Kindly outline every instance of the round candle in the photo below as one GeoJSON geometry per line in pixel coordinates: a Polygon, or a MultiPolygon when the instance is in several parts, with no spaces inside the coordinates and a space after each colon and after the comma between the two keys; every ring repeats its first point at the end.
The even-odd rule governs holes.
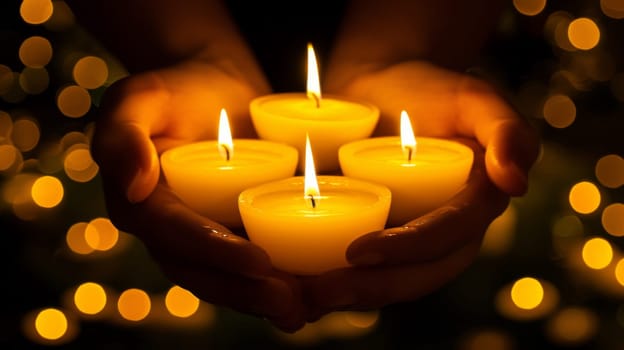
{"type": "Polygon", "coordinates": [[[239,208],[245,228],[250,240],[264,249],[269,255],[274,266],[284,271],[301,275],[313,275],[337,268],[349,266],[346,257],[346,248],[356,238],[367,233],[383,229],[386,222],[391,200],[391,194],[387,187],[341,176],[318,176],[320,194],[313,208],[309,198],[303,196],[304,177],[295,177],[266,184],[243,191],[239,198],[239,208]]]}
{"type": "Polygon", "coordinates": [[[344,144],[352,141],[369,137],[376,127],[379,117],[379,109],[375,106],[362,101],[334,96],[321,97],[320,86],[318,79],[318,69],[312,47],[308,44],[308,84],[306,93],[281,93],[262,96],[253,100],[250,105],[250,112],[253,124],[260,138],[268,140],[290,144],[298,149],[300,153],[300,159],[299,170],[303,171],[303,156],[305,149],[304,141],[306,132],[315,146],[316,169],[320,173],[326,173],[337,172],[340,168],[337,155],[339,147],[344,144]]]}
{"type": "Polygon", "coordinates": [[[189,144],[167,150],[161,156],[161,166],[167,183],[178,196],[190,207],[199,213],[229,227],[242,227],[238,206],[238,196],[244,189],[264,183],[294,176],[298,157],[297,150],[290,146],[273,142],[251,139],[231,139],[228,125],[226,137],[222,137],[222,127],[219,132],[220,140],[206,141],[189,144]],[[225,147],[222,139],[229,141],[232,145],[225,147]]]}
{"type": "Polygon", "coordinates": [[[345,176],[361,179],[385,185],[391,190],[393,199],[387,224],[393,226],[401,225],[423,214],[440,206],[455,195],[465,184],[471,169],[474,155],[470,148],[458,142],[445,139],[419,137],[416,144],[406,152],[400,136],[395,137],[380,137],[357,141],[342,146],[339,151],[339,158],[342,171],[345,176]]]}

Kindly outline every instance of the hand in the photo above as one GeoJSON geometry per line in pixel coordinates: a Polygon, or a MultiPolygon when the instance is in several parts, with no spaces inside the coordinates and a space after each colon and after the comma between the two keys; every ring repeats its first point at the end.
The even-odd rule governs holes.
{"type": "Polygon", "coordinates": [[[192,211],[160,179],[159,154],[168,148],[206,138],[215,138],[219,111],[223,106],[227,110],[234,130],[240,138],[255,135],[247,114],[250,99],[267,91],[266,84],[254,84],[245,80],[235,68],[222,62],[187,61],[174,67],[139,74],[123,79],[109,88],[104,99],[93,142],[93,155],[100,166],[106,201],[110,217],[116,226],[139,237],[164,271],[172,281],[190,290],[203,300],[247,313],[267,318],[283,330],[290,331],[300,328],[304,322],[299,300],[298,283],[293,277],[274,270],[267,255],[261,248],[234,234],[225,227],[192,211]]]}
{"type": "Polygon", "coordinates": [[[371,233],[356,239],[347,249],[347,258],[354,266],[331,271],[321,275],[302,278],[306,302],[309,309],[307,319],[312,322],[327,313],[338,310],[356,310],[375,309],[389,304],[414,300],[436,290],[454,278],[472,262],[478,253],[483,236],[490,222],[506,208],[509,197],[492,184],[485,171],[483,150],[473,142],[463,141],[475,151],[475,160],[466,187],[443,206],[409,222],[402,226],[371,233]]]}

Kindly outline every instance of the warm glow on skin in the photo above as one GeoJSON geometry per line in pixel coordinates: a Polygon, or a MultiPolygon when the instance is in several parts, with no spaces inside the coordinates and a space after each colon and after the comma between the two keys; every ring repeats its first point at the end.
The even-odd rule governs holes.
{"type": "Polygon", "coordinates": [[[585,243],[582,250],[582,257],[585,264],[589,267],[593,269],[602,269],[608,266],[611,262],[613,258],[613,250],[610,243],[606,240],[602,238],[592,238],[585,243]]]}
{"type": "Polygon", "coordinates": [[[359,328],[369,328],[375,325],[379,318],[379,314],[376,310],[371,312],[345,312],[345,318],[348,323],[353,326],[359,328]]]}
{"type": "Polygon", "coordinates": [[[50,176],[42,176],[35,181],[32,187],[31,192],[32,198],[35,203],[41,207],[46,208],[51,208],[57,206],[62,201],[64,194],[64,189],[62,183],[57,178],[50,176]]]}
{"type": "Polygon", "coordinates": [[[588,214],[593,212],[599,207],[601,200],[601,196],[597,187],[592,182],[584,181],[574,185],[570,191],[569,196],[569,202],[573,209],[579,213],[584,214],[588,214]]]}
{"type": "Polygon", "coordinates": [[[148,315],[151,309],[151,302],[149,297],[146,292],[138,289],[129,289],[120,294],[117,305],[120,315],[125,319],[131,321],[141,321],[148,315]]]}
{"type": "Polygon", "coordinates": [[[167,293],[165,299],[165,304],[169,312],[173,315],[177,317],[184,318],[192,316],[197,310],[199,306],[199,299],[189,291],[178,286],[173,286],[167,293]]]}
{"type": "Polygon", "coordinates": [[[68,323],[65,314],[60,310],[52,308],[44,309],[36,316],[35,323],[35,328],[37,332],[43,339],[54,340],[61,338],[67,331],[68,323]]]}
{"type": "Polygon", "coordinates": [[[520,279],[513,284],[511,291],[511,299],[517,307],[528,310],[536,308],[542,301],[544,296],[544,290],[540,282],[534,278],[526,277],[521,279],[520,279]]]}
{"type": "Polygon", "coordinates": [[[575,48],[583,50],[589,50],[595,47],[600,42],[600,30],[594,21],[588,18],[578,18],[571,22],[568,27],[568,37],[570,42],[575,48]]]}
{"type": "Polygon", "coordinates": [[[80,285],[76,290],[74,294],[74,302],[78,310],[86,314],[93,315],[102,311],[106,305],[107,297],[103,287],[96,283],[88,282],[80,285]]]}

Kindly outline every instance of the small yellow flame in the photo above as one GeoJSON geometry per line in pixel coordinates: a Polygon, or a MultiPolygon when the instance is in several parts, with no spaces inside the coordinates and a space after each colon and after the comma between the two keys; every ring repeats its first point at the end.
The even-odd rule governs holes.
{"type": "Polygon", "coordinates": [[[312,44],[308,43],[307,48],[307,96],[311,99],[315,101],[317,108],[320,107],[321,93],[317,60],[312,44]]]}
{"type": "Polygon", "coordinates": [[[309,199],[311,203],[312,207],[316,207],[320,196],[319,186],[318,185],[313,157],[310,144],[309,136],[306,133],[306,146],[305,165],[304,188],[304,198],[309,199]]]}
{"type": "Polygon", "coordinates": [[[227,114],[223,107],[220,112],[219,130],[218,137],[218,148],[219,152],[224,159],[228,161],[230,160],[233,154],[233,144],[231,131],[227,114]]]}
{"type": "Polygon", "coordinates": [[[408,161],[411,161],[416,151],[416,145],[417,145],[410,119],[406,111],[404,109],[401,113],[401,141],[402,147],[404,154],[406,154],[408,161]]]}

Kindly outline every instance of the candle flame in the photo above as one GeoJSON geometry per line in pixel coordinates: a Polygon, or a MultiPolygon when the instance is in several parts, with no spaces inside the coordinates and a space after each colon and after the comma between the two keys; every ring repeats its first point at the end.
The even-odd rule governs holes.
{"type": "Polygon", "coordinates": [[[317,108],[320,107],[321,93],[317,60],[314,50],[311,43],[308,43],[307,48],[307,96],[311,99],[315,101],[317,108]]]}
{"type": "Polygon", "coordinates": [[[304,188],[304,198],[309,199],[313,208],[316,207],[320,194],[319,188],[317,180],[313,157],[310,144],[309,136],[306,133],[306,146],[305,165],[304,188]]]}
{"type": "Polygon", "coordinates": [[[225,109],[223,107],[220,112],[219,128],[218,139],[218,148],[219,152],[224,159],[228,161],[231,159],[233,152],[233,144],[231,131],[227,114],[225,109]]]}
{"type": "Polygon", "coordinates": [[[417,145],[413,130],[410,119],[406,111],[402,109],[401,115],[401,119],[400,123],[401,127],[401,141],[402,147],[404,154],[406,154],[408,161],[411,161],[416,150],[416,145],[417,145]]]}

